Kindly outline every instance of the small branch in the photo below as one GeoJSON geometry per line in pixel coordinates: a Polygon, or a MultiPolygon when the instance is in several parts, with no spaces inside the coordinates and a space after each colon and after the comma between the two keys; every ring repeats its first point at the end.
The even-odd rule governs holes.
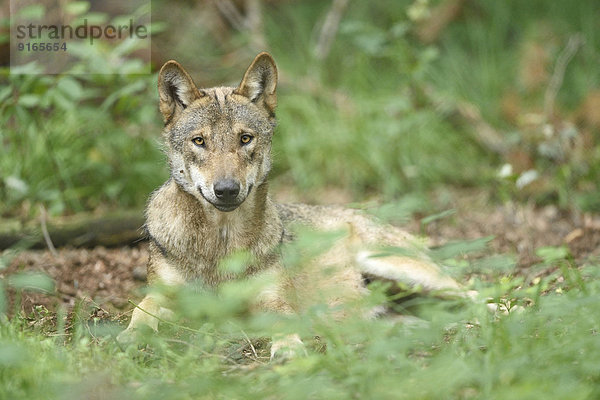
{"type": "Polygon", "coordinates": [[[46,210],[43,205],[40,204],[39,209],[40,207],[40,218],[41,228],[44,240],[49,250],[54,257],[59,256],[49,234],[46,223],[47,219],[47,214],[46,210]]]}
{"type": "Polygon", "coordinates": [[[562,85],[567,66],[578,50],[583,45],[585,41],[581,33],[577,33],[570,37],[567,44],[558,57],[556,64],[544,97],[544,115],[547,121],[553,116],[554,110],[554,106],[557,95],[562,85]]]}
{"type": "Polygon", "coordinates": [[[177,328],[182,329],[189,331],[193,333],[202,334],[206,334],[206,333],[198,330],[174,323],[170,321],[164,319],[142,308],[131,300],[127,301],[136,308],[149,315],[155,318],[160,322],[164,324],[170,325],[177,328]]]}
{"type": "Polygon", "coordinates": [[[249,34],[250,38],[250,45],[255,51],[266,50],[266,39],[263,30],[261,0],[246,0],[244,5],[245,9],[245,15],[237,8],[235,3],[231,0],[211,0],[221,14],[233,28],[240,32],[249,34]]]}
{"type": "Polygon", "coordinates": [[[416,30],[417,36],[422,43],[429,44],[436,42],[440,37],[446,27],[460,15],[465,5],[465,0],[445,0],[432,9],[430,16],[421,21],[419,21],[416,30]]]}
{"type": "Polygon", "coordinates": [[[165,340],[170,343],[174,343],[186,345],[192,348],[196,351],[198,351],[208,357],[211,357],[220,359],[234,364],[237,361],[230,357],[218,354],[209,353],[209,352],[197,346],[185,341],[177,339],[170,338],[165,340]]]}
{"type": "Polygon", "coordinates": [[[488,122],[484,120],[479,109],[476,105],[463,101],[453,101],[445,98],[428,86],[423,92],[430,102],[437,108],[447,113],[457,114],[466,124],[473,128],[471,130],[476,141],[489,150],[498,154],[504,154],[510,149],[505,141],[503,135],[492,127],[488,122]]]}
{"type": "Polygon", "coordinates": [[[250,39],[252,47],[257,51],[267,50],[267,42],[264,34],[263,27],[262,13],[261,0],[246,0],[246,17],[245,24],[250,34],[250,39]]]}
{"type": "Polygon", "coordinates": [[[248,27],[245,19],[235,5],[232,0],[213,0],[213,2],[219,11],[232,26],[239,31],[246,30],[248,27]]]}
{"type": "Polygon", "coordinates": [[[174,327],[180,329],[186,330],[190,332],[210,336],[218,336],[218,335],[205,332],[177,324],[160,317],[142,308],[131,300],[129,298],[128,302],[136,308],[151,316],[155,318],[160,322],[174,327]]]}
{"type": "Polygon", "coordinates": [[[349,0],[333,0],[324,22],[321,28],[318,40],[314,51],[315,57],[319,60],[324,60],[330,52],[333,42],[338,30],[342,15],[347,7],[349,0]]]}
{"type": "Polygon", "coordinates": [[[248,343],[251,349],[254,356],[255,361],[258,361],[259,357],[255,348],[252,342],[248,336],[244,330],[241,331],[244,336],[245,339],[248,343]]]}

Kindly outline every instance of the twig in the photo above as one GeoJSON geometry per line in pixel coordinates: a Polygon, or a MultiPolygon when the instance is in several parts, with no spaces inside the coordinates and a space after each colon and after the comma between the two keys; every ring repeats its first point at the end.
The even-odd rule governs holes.
{"type": "Polygon", "coordinates": [[[247,22],[243,16],[239,11],[235,5],[232,0],[213,0],[213,2],[219,11],[232,26],[237,30],[242,31],[248,29],[247,22]]]}
{"type": "Polygon", "coordinates": [[[249,345],[255,358],[255,360],[258,360],[259,357],[255,348],[252,342],[244,330],[241,331],[249,345]]]}
{"type": "Polygon", "coordinates": [[[342,15],[347,7],[349,0],[333,0],[324,22],[321,28],[318,40],[314,51],[315,57],[319,60],[324,60],[329,53],[338,30],[342,15]]]}
{"type": "Polygon", "coordinates": [[[250,34],[250,40],[253,48],[258,51],[266,50],[267,46],[267,42],[264,33],[263,28],[262,13],[261,0],[246,0],[246,17],[245,24],[250,34]]]}
{"type": "Polygon", "coordinates": [[[454,101],[446,98],[438,93],[432,87],[425,87],[423,92],[430,102],[437,108],[443,112],[456,114],[470,126],[472,127],[473,134],[476,140],[487,149],[498,154],[504,154],[510,149],[505,141],[503,135],[492,127],[481,115],[479,108],[475,105],[464,101],[454,101]]]}
{"type": "Polygon", "coordinates": [[[218,354],[214,354],[207,351],[197,346],[185,341],[177,339],[170,338],[164,340],[168,342],[173,343],[182,344],[192,348],[195,350],[200,352],[206,356],[211,357],[217,358],[232,363],[236,363],[236,360],[235,360],[230,357],[218,354]]]}
{"type": "Polygon", "coordinates": [[[465,0],[446,0],[433,7],[429,16],[416,22],[418,23],[416,30],[417,36],[422,43],[429,44],[433,43],[439,39],[445,28],[459,16],[463,9],[465,4],[465,0]]]}
{"type": "Polygon", "coordinates": [[[46,222],[47,218],[47,214],[46,210],[43,205],[40,204],[39,209],[40,207],[40,216],[41,228],[44,240],[48,248],[53,256],[55,257],[59,256],[49,234],[46,222]]]}
{"type": "Polygon", "coordinates": [[[218,334],[210,333],[198,330],[181,325],[172,322],[164,319],[142,308],[131,300],[129,298],[128,303],[139,309],[145,313],[155,318],[160,322],[177,328],[186,330],[195,333],[205,335],[218,337],[218,334]]]}
{"type": "Polygon", "coordinates": [[[167,324],[177,328],[183,329],[194,333],[201,334],[206,334],[208,333],[204,332],[198,330],[174,323],[170,321],[164,319],[142,308],[141,307],[130,300],[127,301],[136,308],[137,308],[147,314],[155,318],[160,322],[164,324],[167,324]]]}
{"type": "Polygon", "coordinates": [[[250,37],[251,46],[256,50],[266,50],[266,41],[263,30],[261,4],[261,0],[245,0],[245,15],[237,8],[233,1],[229,0],[212,0],[219,11],[232,27],[238,31],[248,33],[250,37]]]}
{"type": "Polygon", "coordinates": [[[577,33],[570,37],[567,44],[558,57],[556,64],[544,97],[544,115],[547,121],[552,117],[554,110],[555,99],[562,85],[567,66],[578,50],[583,45],[585,41],[581,33],[577,33]]]}

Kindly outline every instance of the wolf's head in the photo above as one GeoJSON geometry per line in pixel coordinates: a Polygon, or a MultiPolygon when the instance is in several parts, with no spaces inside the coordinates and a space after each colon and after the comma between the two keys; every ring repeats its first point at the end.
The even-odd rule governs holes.
{"type": "Polygon", "coordinates": [[[238,88],[225,87],[198,89],[187,72],[176,61],[169,61],[160,70],[158,84],[161,112],[165,121],[164,137],[166,144],[172,178],[186,191],[202,201],[206,201],[221,211],[231,211],[241,205],[254,188],[264,182],[270,168],[270,149],[275,120],[277,70],[273,59],[268,53],[260,53],[247,70],[238,88]]]}

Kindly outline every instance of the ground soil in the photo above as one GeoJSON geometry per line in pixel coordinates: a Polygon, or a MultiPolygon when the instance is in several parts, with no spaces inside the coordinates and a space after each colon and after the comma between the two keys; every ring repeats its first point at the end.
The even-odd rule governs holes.
{"type": "Polygon", "coordinates": [[[430,246],[438,246],[453,240],[472,239],[493,236],[489,249],[490,253],[516,254],[518,267],[523,270],[540,261],[536,254],[536,249],[547,246],[566,246],[577,263],[582,264],[600,255],[600,216],[572,211],[562,211],[554,206],[536,207],[532,204],[514,203],[495,204],[490,201],[487,195],[471,192],[455,196],[444,208],[456,211],[448,217],[436,220],[423,228],[420,219],[415,219],[409,224],[410,230],[417,232],[419,228],[430,240],[430,246]]]}
{"type": "Polygon", "coordinates": [[[53,252],[46,250],[21,251],[10,263],[8,268],[0,271],[0,279],[17,273],[42,272],[48,275],[55,283],[55,290],[51,293],[42,293],[34,291],[25,291],[17,293],[13,290],[9,290],[9,310],[11,314],[19,310],[27,316],[39,312],[39,305],[50,311],[55,311],[59,305],[70,311],[76,306],[83,306],[96,316],[113,319],[122,319],[124,311],[133,307],[127,300],[131,299],[137,302],[143,295],[142,291],[146,280],[146,265],[148,258],[147,243],[141,243],[136,247],[108,248],[98,247],[90,249],[72,248],[61,248],[53,252]]]}
{"type": "MultiPolygon", "coordinates": [[[[569,212],[563,212],[552,206],[541,208],[520,204],[491,205],[484,195],[469,194],[454,199],[446,206],[455,210],[454,214],[435,221],[424,227],[418,215],[406,224],[409,232],[426,234],[430,239],[433,247],[454,240],[471,239],[494,235],[494,239],[490,243],[489,253],[510,253],[517,256],[519,269],[524,270],[539,261],[534,250],[542,246],[567,245],[576,260],[581,263],[600,254],[600,217],[569,212]]],[[[19,272],[40,271],[50,276],[55,282],[55,292],[50,294],[27,292],[21,293],[17,296],[11,291],[9,311],[14,312],[20,310],[26,314],[32,313],[40,305],[52,311],[59,305],[71,310],[77,304],[84,303],[92,307],[96,316],[112,319],[126,320],[132,307],[128,300],[138,301],[142,296],[145,283],[145,267],[148,257],[147,243],[140,243],[137,247],[107,248],[99,247],[91,249],[62,248],[54,252],[46,250],[20,252],[8,263],[8,267],[0,271],[0,279],[19,272]]]]}

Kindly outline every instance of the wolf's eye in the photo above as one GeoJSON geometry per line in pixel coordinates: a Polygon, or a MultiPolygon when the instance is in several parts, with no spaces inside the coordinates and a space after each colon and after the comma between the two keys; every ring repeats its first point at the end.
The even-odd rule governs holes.
{"type": "Polygon", "coordinates": [[[246,145],[250,143],[253,139],[253,136],[252,136],[248,134],[244,134],[240,137],[240,141],[242,145],[246,145]]]}
{"type": "Polygon", "coordinates": [[[201,137],[196,137],[192,139],[193,143],[198,146],[203,147],[205,144],[205,142],[203,138],[201,137]]]}

